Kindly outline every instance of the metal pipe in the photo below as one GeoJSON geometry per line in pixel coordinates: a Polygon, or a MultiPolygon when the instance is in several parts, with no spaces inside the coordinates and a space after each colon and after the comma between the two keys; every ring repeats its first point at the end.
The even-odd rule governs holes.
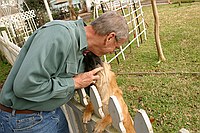
{"type": "Polygon", "coordinates": [[[44,3],[49,17],[50,21],[53,21],[53,19],[51,11],[48,4],[47,0],[44,0],[44,3]]]}

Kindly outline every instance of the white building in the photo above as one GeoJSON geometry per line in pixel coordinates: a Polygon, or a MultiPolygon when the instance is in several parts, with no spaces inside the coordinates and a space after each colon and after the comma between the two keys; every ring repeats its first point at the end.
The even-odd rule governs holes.
{"type": "MultiPolygon", "coordinates": [[[[58,9],[63,7],[67,7],[69,5],[68,0],[50,0],[50,3],[53,9],[58,9]]],[[[76,7],[81,8],[80,5],[80,0],[72,0],[72,4],[76,7]]]]}
{"type": "MultiPolygon", "coordinates": [[[[65,8],[66,7],[69,5],[68,0],[50,0],[50,3],[53,9],[59,9],[63,7],[65,8]]],[[[81,2],[86,2],[87,10],[90,11],[91,5],[93,0],[72,0],[72,5],[73,3],[74,7],[76,7],[80,9],[83,8],[80,6],[82,6],[81,2]]]]}

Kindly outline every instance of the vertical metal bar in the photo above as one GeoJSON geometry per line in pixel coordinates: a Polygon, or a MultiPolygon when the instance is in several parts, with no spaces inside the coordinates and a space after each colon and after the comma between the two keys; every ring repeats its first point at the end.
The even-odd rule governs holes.
{"type": "Polygon", "coordinates": [[[50,21],[53,21],[53,18],[47,1],[48,0],[44,0],[45,7],[47,11],[50,21]]]}

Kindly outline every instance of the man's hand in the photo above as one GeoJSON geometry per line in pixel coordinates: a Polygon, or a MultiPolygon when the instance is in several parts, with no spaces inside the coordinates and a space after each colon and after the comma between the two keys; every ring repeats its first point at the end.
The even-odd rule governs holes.
{"type": "Polygon", "coordinates": [[[84,88],[88,86],[94,81],[98,80],[99,78],[99,76],[95,74],[103,69],[104,68],[100,67],[95,69],[94,69],[88,72],[82,73],[77,75],[73,78],[75,86],[75,90],[76,89],[84,88]]]}

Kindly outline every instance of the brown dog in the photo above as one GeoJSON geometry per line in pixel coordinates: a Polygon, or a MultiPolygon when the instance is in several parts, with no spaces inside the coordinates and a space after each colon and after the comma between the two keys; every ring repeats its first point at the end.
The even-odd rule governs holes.
{"type": "MultiPolygon", "coordinates": [[[[101,98],[103,107],[103,111],[105,115],[106,116],[99,121],[97,123],[95,126],[94,132],[99,132],[97,133],[104,131],[106,127],[112,123],[112,119],[109,113],[108,108],[109,97],[113,95],[116,96],[118,100],[122,110],[123,116],[124,117],[123,124],[126,130],[126,133],[135,133],[135,130],[133,126],[133,122],[131,117],[128,111],[128,108],[126,104],[123,99],[123,95],[121,90],[118,86],[116,81],[116,77],[114,73],[115,72],[112,72],[109,64],[105,63],[102,64],[102,65],[104,69],[97,74],[100,76],[100,79],[96,81],[95,85],[96,85],[98,91],[101,98]]],[[[90,102],[87,106],[84,112],[83,117],[83,122],[86,123],[90,120],[93,112],[93,106],[91,102],[90,102]]]]}

